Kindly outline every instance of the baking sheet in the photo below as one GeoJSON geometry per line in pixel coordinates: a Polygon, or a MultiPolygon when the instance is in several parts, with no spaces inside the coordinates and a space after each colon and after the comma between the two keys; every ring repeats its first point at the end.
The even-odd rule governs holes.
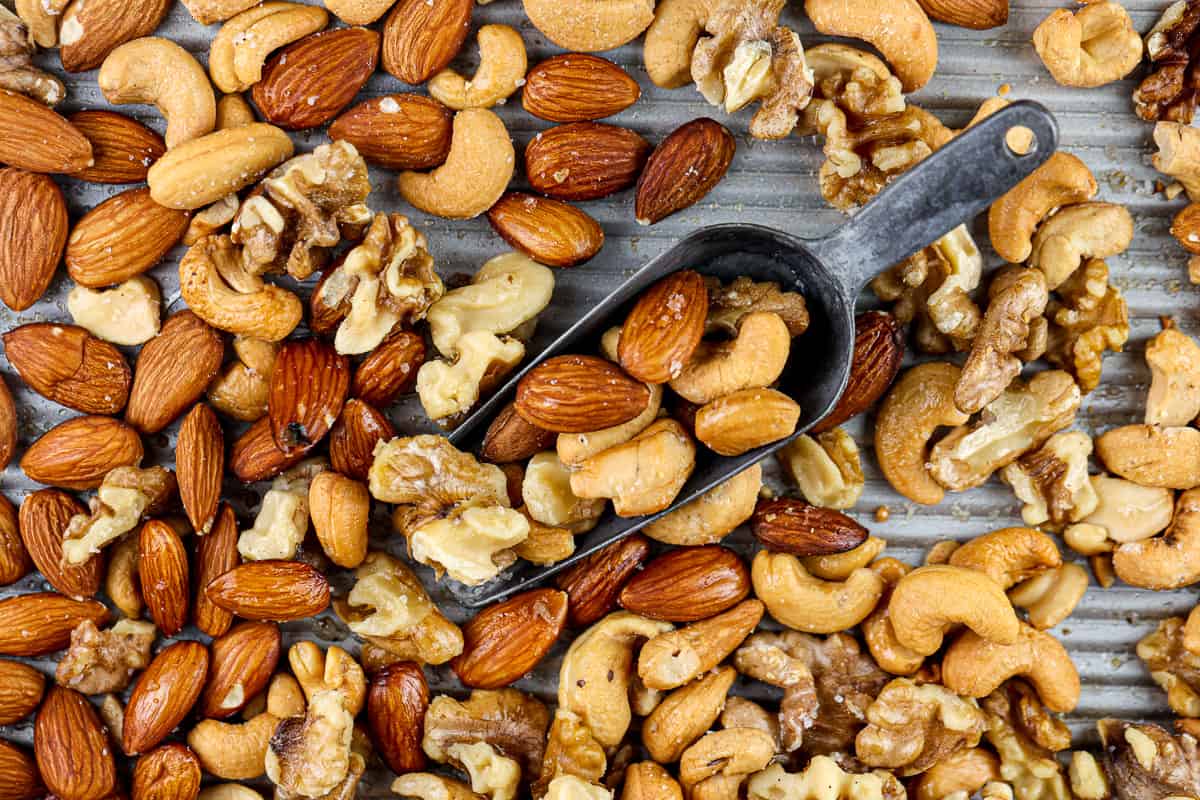
{"type": "MultiPolygon", "coordinates": [[[[1114,282],[1124,291],[1132,322],[1127,352],[1106,357],[1102,387],[1085,398],[1077,423],[1092,433],[1140,419],[1149,375],[1141,355],[1146,340],[1160,329],[1160,316],[1169,315],[1187,333],[1200,333],[1195,295],[1186,278],[1185,255],[1168,233],[1170,218],[1185,201],[1168,202],[1153,191],[1157,173],[1149,166],[1151,125],[1134,117],[1129,98],[1139,76],[1091,91],[1059,87],[1047,75],[1029,43],[1032,29],[1060,3],[1016,2],[1006,28],[979,32],[939,25],[940,61],[934,80],[909,98],[956,128],[967,122],[980,102],[1005,87],[1009,97],[1038,99],[1058,115],[1062,147],[1083,159],[1101,182],[1099,199],[1125,204],[1135,216],[1135,239],[1127,254],[1109,260],[1114,282]]],[[[812,137],[760,143],[746,134],[750,111],[729,118],[707,105],[692,87],[667,92],[651,85],[642,67],[640,42],[605,54],[633,74],[644,89],[640,102],[609,121],[635,129],[655,144],[681,123],[699,116],[714,116],[733,130],[739,147],[728,175],[703,202],[649,229],[634,224],[632,191],[581,205],[603,225],[607,238],[603,251],[591,262],[570,270],[557,270],[554,300],[542,317],[531,352],[566,328],[578,315],[641,265],[698,226],[747,220],[801,235],[817,235],[836,225],[841,216],[822,201],[815,177],[823,156],[812,137]]],[[[1164,699],[1134,655],[1133,645],[1165,616],[1185,613],[1197,602],[1194,590],[1154,593],[1120,585],[1105,590],[1093,585],[1071,618],[1053,632],[1068,646],[1085,684],[1080,706],[1068,719],[1079,741],[1095,742],[1093,721],[1105,715],[1154,720],[1169,717],[1164,699]]],[[[848,425],[863,450],[867,485],[852,516],[889,542],[888,554],[918,564],[931,543],[944,539],[963,540],[1019,521],[1019,506],[1008,487],[995,480],[973,491],[951,495],[937,508],[916,507],[893,492],[875,467],[868,428],[860,418],[848,425]],[[881,504],[890,507],[890,520],[876,523],[872,511],[881,504]]],[[[442,277],[472,273],[487,259],[508,249],[483,219],[452,222],[418,213],[397,197],[393,173],[372,168],[372,208],[407,213],[425,233],[442,277]]],[[[74,413],[28,391],[0,353],[0,372],[17,400],[22,447],[74,413]]],[[[527,22],[517,0],[500,0],[476,9],[473,27],[497,21],[518,27],[525,39],[531,64],[558,52],[527,22]]],[[[0,305],[0,331],[32,321],[70,321],[64,303],[71,282],[62,271],[41,303],[18,315],[0,305]]],[[[201,27],[176,3],[158,33],[182,44],[203,62],[217,26],[201,27]]],[[[357,647],[337,618],[329,614],[317,620],[283,625],[286,644],[306,639],[357,647]]],[[[124,187],[101,186],[59,177],[74,219],[124,187]]],[[[108,107],[91,73],[65,76],[69,95],[61,112],[108,107]]],[[[550,125],[523,112],[517,96],[498,109],[520,147],[550,125]]],[[[551,701],[561,647],[518,686],[551,701]]],[[[399,431],[409,433],[431,430],[414,398],[388,410],[399,431]]],[[[172,310],[179,308],[176,268],[182,247],[152,272],[172,310]]],[[[228,483],[225,489],[247,527],[265,484],[249,487],[228,483]]],[[[1150,29],[1167,0],[1133,0],[1126,4],[1139,32],[1150,29]]],[[[165,434],[148,438],[146,463],[173,464],[174,425],[165,434]]],[[[15,503],[34,487],[13,464],[0,478],[0,491],[15,503]]],[[[808,47],[822,41],[803,18],[801,4],[793,1],[783,15],[808,47]]],[[[371,78],[359,99],[409,89],[382,70],[371,78]]],[[[401,542],[390,534],[385,514],[377,513],[371,545],[401,553],[401,542]]],[[[433,692],[460,689],[448,667],[428,669],[433,692]]],[[[124,106],[119,108],[162,132],[162,120],[150,107],[124,106]]],[[[0,591],[0,596],[48,588],[36,574],[0,591]]],[[[1,736],[28,743],[33,736],[31,723],[0,727],[1,736]]],[[[323,130],[295,136],[300,152],[326,141],[323,130]]],[[[992,269],[1001,262],[987,246],[981,219],[973,229],[992,269]]],[[[726,541],[746,554],[752,550],[749,534],[742,529],[726,541]]],[[[443,593],[434,594],[456,621],[469,616],[443,593]]],[[[386,792],[385,774],[365,782],[364,796],[386,792]]],[[[760,685],[739,685],[735,692],[768,698],[772,690],[760,685]]],[[[458,65],[474,69],[473,35],[458,65]]],[[[769,485],[784,487],[773,462],[765,465],[769,485]]],[[[41,54],[40,61],[61,75],[56,54],[41,54]]],[[[55,658],[30,661],[52,674],[55,658]]],[[[345,589],[349,575],[339,574],[334,584],[345,589]]]]}

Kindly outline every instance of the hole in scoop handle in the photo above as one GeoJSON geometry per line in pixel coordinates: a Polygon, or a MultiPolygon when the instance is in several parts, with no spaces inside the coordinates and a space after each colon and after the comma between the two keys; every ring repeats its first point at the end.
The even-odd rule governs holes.
{"type": "Polygon", "coordinates": [[[810,244],[811,249],[831,270],[842,277],[843,284],[853,298],[875,275],[922,249],[964,222],[968,222],[1047,160],[1057,147],[1058,131],[1054,117],[1044,106],[1026,99],[1011,104],[974,125],[895,180],[836,231],[810,244]],[[1034,149],[1024,156],[1013,152],[1005,142],[1006,133],[1015,126],[1024,126],[1033,132],[1034,149]]]}

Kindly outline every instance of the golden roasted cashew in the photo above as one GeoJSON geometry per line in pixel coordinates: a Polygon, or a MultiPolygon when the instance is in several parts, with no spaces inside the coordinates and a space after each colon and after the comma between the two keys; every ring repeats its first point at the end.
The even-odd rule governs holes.
{"type": "Polygon", "coordinates": [[[279,722],[286,718],[304,715],[306,705],[305,698],[297,681],[288,674],[278,674],[271,681],[265,710],[243,723],[238,724],[208,719],[202,720],[188,733],[187,742],[206,772],[227,780],[245,780],[261,777],[265,771],[264,761],[270,740],[279,722]]]}
{"type": "Polygon", "coordinates": [[[444,163],[429,173],[402,172],[397,180],[400,193],[411,205],[430,214],[455,219],[473,218],[490,208],[500,198],[512,177],[515,166],[515,153],[510,136],[502,120],[489,109],[469,108],[457,113],[454,119],[450,151],[444,163]]]}
{"type": "Polygon", "coordinates": [[[1165,426],[1186,426],[1200,415],[1200,346],[1189,336],[1174,328],[1166,328],[1149,341],[1145,351],[1145,357],[1152,376],[1147,400],[1144,420],[1146,424],[1165,426]]]}
{"type": "Polygon", "coordinates": [[[254,422],[267,414],[270,382],[279,348],[276,343],[245,337],[234,337],[233,350],[237,358],[225,366],[207,389],[208,400],[217,410],[235,419],[245,422],[254,422]]]}
{"type": "Polygon", "coordinates": [[[1176,502],[1174,516],[1170,525],[1162,535],[1138,541],[1121,544],[1113,553],[1113,566],[1119,578],[1134,586],[1159,590],[1172,589],[1190,585],[1200,581],[1200,489],[1191,489],[1180,494],[1176,502]]]}
{"type": "Polygon", "coordinates": [[[760,730],[747,728],[733,728],[709,733],[689,748],[680,759],[679,776],[687,796],[697,800],[737,800],[741,784],[750,776],[765,768],[775,755],[774,741],[768,734],[760,730]]]}
{"type": "Polygon", "coordinates": [[[1153,157],[1153,166],[1159,171],[1177,180],[1186,189],[1189,199],[1193,202],[1200,202],[1200,130],[1178,122],[1168,121],[1158,121],[1154,129],[1153,138],[1158,151],[1153,157]]]}
{"type": "MultiPolygon", "coordinates": [[[[733,531],[753,514],[762,484],[761,465],[755,464],[692,501],[647,525],[641,532],[650,538],[668,544],[691,546],[717,543],[733,531]]],[[[559,441],[567,434],[560,434],[559,441]]]]}
{"type": "Polygon", "coordinates": [[[525,47],[519,32],[507,25],[491,24],[480,28],[477,35],[480,53],[480,62],[476,73],[468,80],[452,69],[446,68],[428,80],[427,89],[432,97],[452,109],[489,108],[503,102],[522,85],[528,65],[525,47]]]}
{"type": "Polygon", "coordinates": [[[1088,573],[1081,565],[1069,563],[1027,579],[1008,593],[1012,604],[1027,611],[1029,624],[1041,631],[1053,628],[1068,617],[1084,596],[1089,582],[1088,573]]]}
{"type": "Polygon", "coordinates": [[[997,253],[1009,262],[1022,263],[1028,259],[1033,249],[1032,239],[1036,228],[1053,209],[1089,201],[1098,191],[1096,180],[1085,164],[1078,157],[1059,150],[1039,167],[996,201],[989,209],[988,218],[989,236],[997,253]]]}
{"type": "Polygon", "coordinates": [[[885,14],[873,0],[805,0],[805,11],[819,32],[829,35],[850,37],[868,42],[879,50],[901,82],[905,92],[915,91],[925,85],[933,75],[938,59],[938,43],[932,24],[917,0],[903,0],[889,4],[885,14]]]}
{"type": "Polygon", "coordinates": [[[277,49],[324,28],[328,23],[328,13],[320,7],[274,0],[246,10],[226,22],[212,40],[209,52],[209,68],[214,84],[223,92],[230,94],[244,91],[260,81],[265,63],[270,54],[277,49]]]}
{"type": "Polygon", "coordinates": [[[256,0],[183,0],[183,4],[195,20],[203,25],[208,25],[225,20],[248,8],[256,5],[256,0]]]}
{"type": "Polygon", "coordinates": [[[963,624],[989,640],[1010,645],[1018,639],[1020,624],[1010,602],[999,585],[984,573],[963,567],[947,565],[933,565],[919,568],[901,578],[892,592],[888,608],[897,639],[904,646],[921,655],[931,655],[941,647],[943,636],[957,624],[963,624]]]}
{"type": "Polygon", "coordinates": [[[119,540],[110,548],[105,579],[105,591],[116,607],[127,617],[133,619],[139,618],[143,607],[143,603],[138,572],[140,557],[138,536],[128,536],[119,540]]]}
{"type": "Polygon", "coordinates": [[[190,308],[199,316],[214,327],[239,335],[271,341],[283,340],[292,332],[303,318],[303,305],[295,295],[273,284],[267,284],[256,278],[258,289],[245,294],[230,287],[227,276],[237,274],[243,269],[240,254],[227,236],[208,237],[190,248],[181,261],[179,267],[181,295],[190,308]]]}
{"type": "Polygon", "coordinates": [[[1142,486],[1134,482],[1108,475],[1094,475],[1089,479],[1098,500],[1096,508],[1079,524],[1068,527],[1064,533],[1064,540],[1077,552],[1089,556],[1112,551],[1118,544],[1146,539],[1162,531],[1170,524],[1174,509],[1174,493],[1167,488],[1142,486]]]}
{"type": "Polygon", "coordinates": [[[622,800],[683,800],[682,789],[670,774],[660,765],[650,760],[630,765],[626,770],[624,787],[622,791],[622,800]]]}
{"type": "Polygon", "coordinates": [[[694,50],[714,5],[714,0],[660,0],[655,8],[653,21],[646,31],[643,49],[643,58],[648,75],[657,86],[670,89],[682,87],[692,81],[691,64],[694,50]]]}
{"type": "Polygon", "coordinates": [[[1035,688],[1044,705],[1054,712],[1070,712],[1077,706],[1080,694],[1080,680],[1077,670],[1065,648],[1052,636],[1022,623],[1015,641],[1005,644],[987,639],[972,631],[964,631],[948,648],[942,662],[942,676],[945,686],[962,695],[976,698],[988,696],[1010,678],[1020,676],[1026,678],[1035,688]]]}
{"type": "Polygon", "coordinates": [[[655,0],[586,0],[565,4],[557,0],[523,0],[525,13],[536,28],[553,43],[569,51],[596,52],[616,48],[633,40],[649,26],[655,17],[655,0]]]}
{"type": "Polygon", "coordinates": [[[1009,527],[976,537],[956,549],[947,562],[952,566],[970,569],[984,573],[1004,590],[1039,574],[1058,567],[1063,563],[1057,546],[1052,538],[1036,529],[1024,527],[1009,527]]]}
{"type": "Polygon", "coordinates": [[[924,656],[913,651],[901,644],[897,640],[888,609],[892,589],[904,575],[911,571],[911,567],[893,558],[881,558],[870,567],[882,577],[886,585],[885,592],[877,606],[861,624],[863,637],[872,656],[881,669],[895,675],[912,675],[920,669],[924,662],[924,656]]]}
{"type": "Polygon", "coordinates": [[[621,516],[635,516],[658,512],[670,506],[694,468],[696,448],[682,425],[670,418],[661,418],[628,442],[608,449],[586,460],[570,475],[570,490],[579,498],[612,498],[614,511],[621,516]]]}
{"type": "Polygon", "coordinates": [[[1055,290],[1089,259],[1104,258],[1124,252],[1132,240],[1134,229],[1132,216],[1123,205],[1100,202],[1087,202],[1069,206],[1053,214],[1040,225],[1033,237],[1029,265],[1043,271],[1048,289],[1055,290]]]}
{"type": "Polygon", "coordinates": [[[1190,489],[1200,485],[1200,430],[1186,426],[1165,427],[1133,424],[1110,430],[1095,439],[1096,453],[1109,471],[1143,486],[1173,489],[1190,489]]]}
{"type": "Polygon", "coordinates": [[[800,406],[788,395],[780,391],[767,388],[750,388],[736,391],[707,403],[697,410],[694,419],[694,432],[697,439],[716,453],[726,456],[738,456],[757,448],[788,437],[794,432],[801,413],[800,406]]]}
{"type": "Polygon", "coordinates": [[[969,797],[977,792],[988,782],[1000,779],[998,756],[983,748],[971,748],[952,755],[932,766],[915,780],[915,800],[941,800],[960,792],[969,797]]]}
{"type": "Polygon", "coordinates": [[[133,103],[153,103],[168,122],[164,138],[168,149],[208,133],[214,129],[216,117],[216,102],[212,87],[204,70],[193,56],[176,43],[160,37],[145,37],[121,44],[105,58],[97,78],[99,86],[108,101],[116,104],[133,103]]]}
{"type": "Polygon", "coordinates": [[[844,580],[857,569],[869,566],[886,548],[887,541],[869,534],[866,540],[850,550],[839,553],[802,557],[801,562],[812,575],[823,580],[836,581],[844,580]]]}
{"type": "Polygon", "coordinates": [[[1056,9],[1033,31],[1033,45],[1046,68],[1058,84],[1075,87],[1098,87],[1124,77],[1140,64],[1143,50],[1141,39],[1124,7],[1112,0],[1099,0],[1083,7],[1074,14],[1069,9],[1056,9]]]}
{"type": "Polygon", "coordinates": [[[561,433],[556,438],[556,450],[561,461],[571,466],[578,466],[591,457],[612,447],[628,442],[657,419],[663,396],[663,388],[661,384],[646,384],[650,398],[646,408],[634,418],[619,425],[593,432],[571,434],[561,433]]]}
{"type": "Polygon", "coordinates": [[[814,633],[831,633],[848,629],[860,623],[875,607],[884,589],[883,579],[870,569],[858,569],[851,573],[844,582],[823,581],[810,575],[797,557],[784,553],[771,553],[764,550],[755,555],[752,567],[752,582],[757,596],[762,600],[771,616],[781,623],[796,630],[814,633]]]}
{"type": "Polygon", "coordinates": [[[715,667],[737,648],[755,628],[763,615],[764,607],[761,601],[748,599],[724,613],[657,636],[643,645],[638,658],[638,675],[644,685],[650,689],[667,690],[682,686],[715,667]]]}
{"type": "Polygon", "coordinates": [[[15,13],[27,27],[32,41],[39,47],[49,49],[58,46],[58,38],[60,18],[65,7],[69,4],[69,0],[15,0],[15,13]]]}
{"type": "Polygon", "coordinates": [[[149,168],[147,178],[152,198],[162,206],[179,209],[197,209],[217,202],[251,184],[293,154],[293,143],[284,131],[266,123],[253,124],[214,132],[171,149],[149,168]]]}
{"type": "Polygon", "coordinates": [[[737,676],[736,669],[726,666],[713,671],[696,681],[673,691],[644,720],[641,731],[643,744],[654,761],[665,764],[673,763],[714,724],[724,707],[727,694],[737,676]]]}
{"type": "Polygon", "coordinates": [[[674,391],[689,401],[701,405],[741,390],[768,386],[777,380],[786,365],[791,345],[791,337],[786,324],[780,316],[772,312],[755,312],[742,317],[737,337],[729,341],[716,344],[702,342],[681,374],[668,384],[674,391]]]}
{"type": "MultiPolygon", "coordinates": [[[[256,118],[253,110],[242,94],[225,94],[217,100],[216,117],[216,130],[222,130],[240,127],[256,122],[256,118]]],[[[240,203],[235,196],[232,200],[226,199],[226,204],[232,205],[235,213],[240,203]]],[[[225,224],[230,220],[226,220],[220,224],[225,224]]]]}

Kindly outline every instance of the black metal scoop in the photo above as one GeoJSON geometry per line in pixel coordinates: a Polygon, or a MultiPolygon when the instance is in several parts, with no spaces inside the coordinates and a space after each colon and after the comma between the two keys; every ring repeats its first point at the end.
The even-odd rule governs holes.
{"type": "Polygon", "coordinates": [[[1058,134],[1055,119],[1041,104],[1021,100],[989,116],[896,180],[840,228],[818,239],[802,239],[762,226],[731,224],[700,229],[642,268],[533,359],[449,436],[462,450],[476,447],[492,418],[511,399],[520,378],[542,360],[558,354],[594,352],[605,329],[621,322],[633,300],[653,282],[684,267],[729,281],[739,276],[778,283],[805,296],[811,319],[809,329],[795,341],[779,388],[792,396],[803,409],[794,435],[736,457],[720,457],[699,446],[696,468],[671,507],[658,514],[623,519],[608,511],[595,529],[577,538],[575,554],[545,569],[522,562],[491,581],[474,588],[448,580],[448,587],[460,602],[471,607],[482,606],[524,590],[697,497],[774,452],[814,426],[833,409],[848,380],[855,336],[854,303],[869,280],[985,210],[991,203],[1046,160],[1056,149],[1058,134]],[[1033,131],[1033,151],[1021,156],[1006,146],[1005,133],[1019,125],[1033,131]]]}

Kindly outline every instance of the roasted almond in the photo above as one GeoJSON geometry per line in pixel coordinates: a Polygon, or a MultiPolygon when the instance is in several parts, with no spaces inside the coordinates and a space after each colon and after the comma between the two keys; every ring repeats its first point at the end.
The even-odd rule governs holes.
{"type": "Polygon", "coordinates": [[[525,172],[533,190],[561,200],[584,200],[599,199],[633,186],[651,151],[651,146],[642,136],[627,128],[597,122],[578,122],[558,126],[536,134],[525,149],[525,172]]]}
{"type": "Polygon", "coordinates": [[[158,27],[171,4],[170,0],[75,0],[66,7],[60,26],[60,55],[63,68],[69,72],[82,72],[99,67],[109,53],[121,44],[153,33],[158,27]]]}
{"type": "Polygon", "coordinates": [[[367,355],[354,374],[350,395],[377,407],[387,407],[395,403],[400,395],[413,392],[415,386],[417,373],[425,360],[426,350],[424,340],[420,335],[407,331],[401,331],[391,336],[367,355]]]}
{"type": "MultiPolygon", "coordinates": [[[[15,451],[17,443],[18,422],[14,400],[4,380],[0,377],[0,473],[4,470],[10,462],[15,451]]],[[[4,574],[3,566],[0,566],[0,577],[4,574]]],[[[4,584],[2,578],[0,578],[0,585],[4,584]]]]}
{"type": "Polygon", "coordinates": [[[516,411],[515,403],[509,403],[496,416],[486,432],[481,449],[481,455],[485,460],[497,463],[506,463],[522,461],[541,451],[553,448],[558,435],[529,423],[516,411]]]}
{"type": "Polygon", "coordinates": [[[174,743],[161,746],[140,757],[134,767],[132,786],[132,800],[196,800],[200,791],[202,771],[198,757],[187,747],[181,744],[174,743]]]}
{"type": "Polygon", "coordinates": [[[572,627],[583,628],[597,621],[617,607],[619,595],[628,579],[638,570],[649,554],[649,540],[639,533],[614,542],[562,572],[556,579],[556,585],[569,595],[569,622],[572,627]]]}
{"type": "MultiPolygon", "coordinates": [[[[0,301],[16,312],[30,307],[42,297],[55,275],[67,241],[69,223],[65,201],[61,190],[50,177],[14,168],[1,168],[0,173],[0,301]]],[[[0,119],[0,131],[4,126],[4,121],[0,119]]],[[[0,91],[0,98],[7,93],[0,91]]]]}
{"type": "MultiPolygon", "coordinates": [[[[83,133],[60,115],[36,100],[7,90],[0,90],[0,161],[12,167],[40,173],[78,173],[93,164],[92,146],[83,133]]],[[[22,204],[28,199],[21,196],[22,204]]]]}
{"type": "Polygon", "coordinates": [[[541,363],[522,378],[518,385],[515,404],[518,413],[530,424],[559,433],[584,433],[614,426],[628,421],[644,411],[649,402],[649,390],[641,383],[632,379],[617,366],[601,358],[591,356],[569,355],[552,357],[541,363]]]}
{"type": "Polygon", "coordinates": [[[121,740],[122,748],[126,754],[135,755],[147,752],[158,745],[190,712],[204,687],[209,665],[209,651],[203,644],[193,641],[182,641],[169,645],[157,655],[136,681],[126,705],[121,740]]]}
{"type": "Polygon", "coordinates": [[[28,494],[20,506],[19,517],[20,535],[26,550],[51,586],[66,596],[81,600],[93,596],[98,592],[104,573],[104,555],[98,552],[85,562],[77,565],[67,564],[63,557],[63,536],[72,517],[87,513],[87,508],[69,495],[53,489],[45,489],[28,494]]]}
{"type": "Polygon", "coordinates": [[[626,610],[654,618],[677,622],[691,622],[709,618],[734,606],[749,594],[750,578],[746,564],[732,551],[717,544],[697,547],[683,547],[672,550],[650,561],[643,570],[632,578],[621,591],[618,601],[626,610]]]}
{"type": "Polygon", "coordinates": [[[95,416],[84,416],[70,419],[45,433],[28,448],[20,462],[21,468],[29,478],[40,483],[71,490],[97,489],[107,473],[118,466],[138,466],[144,454],[142,442],[136,431],[119,421],[109,417],[95,416]]]}
{"type": "Polygon", "coordinates": [[[6,498],[0,495],[0,587],[12,584],[33,570],[33,563],[20,537],[17,512],[6,498]]]}
{"type": "Polygon", "coordinates": [[[122,353],[113,345],[94,336],[82,327],[49,323],[32,323],[17,327],[4,334],[2,338],[7,359],[27,385],[42,396],[68,407],[89,414],[110,415],[119,413],[127,403],[133,376],[122,353]]]}
{"type": "Polygon", "coordinates": [[[251,90],[252,99],[266,120],[288,130],[301,130],[319,126],[336,116],[354,97],[375,69],[379,57],[380,34],[366,28],[354,27],[322,31],[305,37],[280,50],[269,59],[263,69],[262,78],[251,90]]]}
{"type": "Polygon", "coordinates": [[[166,147],[162,137],[146,126],[126,115],[111,111],[93,110],[76,112],[68,120],[84,134],[92,146],[94,164],[75,174],[78,178],[91,182],[109,184],[124,184],[145,182],[150,166],[165,153],[166,147]]]}
{"type": "Polygon", "coordinates": [[[977,30],[988,29],[1004,25],[1008,20],[1009,0],[919,0],[919,4],[930,18],[953,25],[977,30]]]}
{"type": "Polygon", "coordinates": [[[242,482],[249,483],[269,479],[300,462],[306,454],[306,450],[298,450],[291,454],[285,453],[277,447],[273,438],[269,419],[265,416],[252,424],[232,446],[229,459],[229,468],[242,482]]]}
{"type": "Polygon", "coordinates": [[[888,389],[898,373],[904,353],[904,328],[891,313],[880,311],[868,311],[856,317],[856,334],[850,374],[847,385],[833,410],[822,420],[813,427],[814,434],[830,430],[871,408],[888,389]]]}
{"type": "Polygon", "coordinates": [[[671,133],[651,154],[638,181],[635,209],[638,224],[650,225],[694,204],[710,192],[724,176],[730,166],[736,147],[734,137],[723,125],[709,118],[700,118],[684,124],[671,133]]]}
{"type": "Polygon", "coordinates": [[[0,799],[5,800],[34,800],[43,796],[45,792],[39,777],[35,761],[26,750],[4,739],[0,739],[0,775],[3,779],[0,789],[0,799]]]}
{"type": "Polygon", "coordinates": [[[619,66],[601,57],[578,53],[566,53],[544,60],[528,72],[523,90],[523,105],[526,111],[535,116],[552,122],[574,122],[596,120],[615,114],[634,104],[640,98],[640,89],[636,81],[619,66]]]}
{"type": "Polygon", "coordinates": [[[401,0],[392,9],[383,27],[382,65],[385,70],[405,83],[416,85],[422,84],[449,64],[459,52],[467,36],[474,4],[473,0],[401,0]]]}
{"type": "Polygon", "coordinates": [[[235,516],[229,505],[222,505],[217,514],[211,531],[198,539],[196,546],[196,596],[194,602],[194,622],[197,628],[212,637],[219,637],[229,630],[232,620],[232,613],[212,603],[207,596],[206,588],[213,579],[229,571],[239,563],[239,555],[237,549],[238,530],[235,516]]]}
{"type": "Polygon", "coordinates": [[[604,232],[598,222],[585,212],[565,202],[522,192],[508,192],[487,213],[488,219],[495,231],[509,244],[539,262],[550,266],[571,267],[587,261],[599,252],[604,242],[604,232]]]}
{"type": "Polygon", "coordinates": [[[618,360],[622,368],[633,377],[646,383],[661,384],[678,377],[690,360],[704,333],[708,310],[708,292],[703,278],[692,270],[680,270],[658,281],[641,295],[622,326],[618,347],[618,360]]]}
{"type": "Polygon", "coordinates": [[[463,627],[464,650],[450,662],[454,672],[466,686],[483,689],[495,689],[509,685],[534,669],[557,641],[566,624],[568,608],[568,596],[563,592],[550,589],[533,589],[484,609],[463,627]]]}
{"type": "Polygon", "coordinates": [[[164,636],[171,637],[178,633],[187,624],[189,605],[190,574],[187,553],[179,535],[170,524],[160,520],[150,520],[142,526],[139,536],[139,560],[138,571],[143,599],[151,618],[164,636]]]}
{"type": "Polygon", "coordinates": [[[69,643],[71,633],[79,623],[88,620],[100,627],[110,619],[108,609],[96,600],[76,601],[55,592],[40,592],[6,598],[0,601],[0,655],[27,657],[44,655],[65,648],[69,643]]]}
{"type": "Polygon", "coordinates": [[[862,544],[868,536],[868,530],[847,516],[833,509],[817,507],[796,498],[782,497],[769,500],[760,500],[751,519],[751,529],[754,536],[769,550],[803,557],[835,554],[850,550],[862,544]]]}
{"type": "Polygon", "coordinates": [[[453,113],[450,109],[432,98],[415,94],[395,94],[367,100],[347,110],[331,124],[328,133],[331,139],[349,141],[369,163],[393,170],[422,170],[436,167],[445,161],[450,149],[453,113]]]}
{"type": "Polygon", "coordinates": [[[366,696],[367,719],[373,742],[388,767],[399,775],[423,769],[426,762],[421,743],[425,716],[429,703],[429,693],[422,666],[412,662],[397,662],[384,667],[372,677],[366,696]]]}
{"type": "Polygon", "coordinates": [[[201,535],[208,533],[214,521],[221,493],[221,486],[224,469],[224,436],[219,422],[211,407],[199,402],[185,417],[180,428],[176,446],[176,467],[180,496],[189,520],[194,530],[201,535]]]}
{"type": "Polygon", "coordinates": [[[245,619],[282,622],[315,616],[328,607],[330,600],[330,587],[324,576],[309,564],[293,561],[263,560],[249,562],[236,567],[211,581],[206,588],[207,595],[213,603],[245,619]]]}
{"type": "Polygon", "coordinates": [[[24,719],[35,711],[42,700],[45,688],[45,678],[41,672],[27,664],[0,658],[0,725],[9,725],[24,719]]]}
{"type": "Polygon", "coordinates": [[[135,367],[133,386],[125,417],[128,422],[143,433],[157,433],[171,423],[199,398],[220,368],[224,355],[224,340],[221,334],[190,311],[182,311],[167,318],[159,334],[142,348],[135,367]]]}
{"type": "Polygon", "coordinates": [[[97,288],[119,283],[141,274],[158,264],[182,237],[187,228],[190,216],[188,212],[163,207],[151,199],[148,188],[129,189],[111,197],[93,208],[77,222],[68,240],[65,259],[69,274],[80,285],[97,288]]]}
{"type": "Polygon", "coordinates": [[[37,766],[44,784],[53,794],[66,800],[102,800],[109,797],[117,787],[115,760],[107,733],[97,713],[87,698],[77,691],[53,685],[39,711],[34,728],[34,744],[37,766]]]}
{"type": "Polygon", "coordinates": [[[331,432],[329,445],[331,465],[338,472],[360,481],[367,481],[375,447],[379,442],[389,440],[396,435],[395,429],[385,415],[368,403],[358,399],[352,399],[346,403],[331,432]]]}
{"type": "Polygon", "coordinates": [[[350,366],[348,358],[337,353],[332,346],[315,339],[286,342],[279,351],[271,381],[268,405],[268,416],[274,441],[284,454],[310,450],[323,438],[340,414],[348,394],[350,382],[350,366]]]}
{"type": "Polygon", "coordinates": [[[267,622],[243,622],[213,641],[211,647],[211,664],[207,683],[200,701],[199,712],[204,717],[222,719],[234,715],[265,688],[273,675],[281,652],[281,636],[277,625],[267,622]]]}

